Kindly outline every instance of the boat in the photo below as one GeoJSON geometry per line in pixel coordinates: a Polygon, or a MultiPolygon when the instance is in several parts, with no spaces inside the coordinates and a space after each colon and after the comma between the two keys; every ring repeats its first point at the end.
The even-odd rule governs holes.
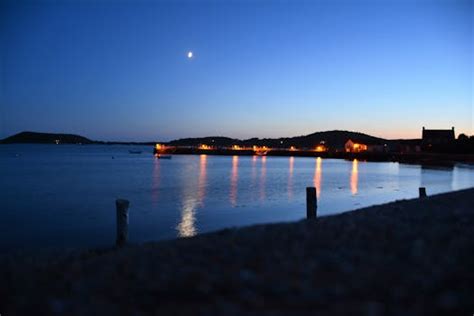
{"type": "Polygon", "coordinates": [[[158,159],[172,159],[172,156],[171,155],[167,155],[157,154],[154,156],[158,159]]]}
{"type": "Polygon", "coordinates": [[[140,150],[129,150],[129,153],[132,154],[140,154],[143,152],[140,150]]]}

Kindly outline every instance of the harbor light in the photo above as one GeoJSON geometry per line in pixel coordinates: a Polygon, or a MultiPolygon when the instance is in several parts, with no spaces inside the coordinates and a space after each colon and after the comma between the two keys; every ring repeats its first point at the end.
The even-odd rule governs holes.
{"type": "Polygon", "coordinates": [[[318,145],[317,147],[316,145],[315,151],[318,152],[324,152],[326,151],[326,147],[323,145],[318,145]]]}
{"type": "Polygon", "coordinates": [[[211,146],[205,144],[201,144],[198,148],[202,150],[210,150],[211,148],[211,146]]]}

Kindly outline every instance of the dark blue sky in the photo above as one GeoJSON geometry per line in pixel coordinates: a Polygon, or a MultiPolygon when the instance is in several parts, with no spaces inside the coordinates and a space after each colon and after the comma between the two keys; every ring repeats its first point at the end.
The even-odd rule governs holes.
{"type": "Polygon", "coordinates": [[[178,2],[156,1],[14,1],[0,5],[0,116],[0,138],[24,130],[78,133],[94,139],[113,140],[153,140],[192,136],[223,135],[239,138],[293,136],[322,130],[343,129],[360,131],[388,138],[420,136],[422,126],[437,128],[456,127],[456,132],[473,133],[473,1],[467,1],[236,1],[178,2]],[[186,59],[187,51],[194,51],[194,59],[186,59]]]}

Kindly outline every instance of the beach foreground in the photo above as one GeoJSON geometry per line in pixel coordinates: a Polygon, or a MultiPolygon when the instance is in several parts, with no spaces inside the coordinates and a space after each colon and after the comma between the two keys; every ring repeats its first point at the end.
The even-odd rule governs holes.
{"type": "Polygon", "coordinates": [[[191,238],[135,245],[120,249],[110,249],[43,255],[5,255],[0,257],[0,315],[48,314],[81,315],[110,314],[125,315],[170,314],[228,315],[249,314],[287,315],[292,314],[345,315],[352,314],[375,315],[474,314],[474,188],[425,198],[401,201],[362,209],[338,215],[293,223],[261,225],[235,229],[228,229],[191,238]]]}

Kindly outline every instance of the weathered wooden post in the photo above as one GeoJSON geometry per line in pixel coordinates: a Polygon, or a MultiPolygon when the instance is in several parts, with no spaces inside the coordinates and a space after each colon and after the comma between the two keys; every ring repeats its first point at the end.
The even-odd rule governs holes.
{"type": "Polygon", "coordinates": [[[128,200],[122,199],[116,199],[116,208],[117,228],[116,245],[119,247],[126,245],[128,241],[128,232],[129,214],[128,214],[130,203],[128,200]]]}
{"type": "Polygon", "coordinates": [[[426,192],[426,188],[424,187],[419,187],[419,198],[426,198],[427,196],[426,192]]]}
{"type": "Polygon", "coordinates": [[[306,190],[307,213],[307,219],[314,218],[318,217],[317,216],[317,201],[316,188],[314,187],[307,187],[306,190]]]}

